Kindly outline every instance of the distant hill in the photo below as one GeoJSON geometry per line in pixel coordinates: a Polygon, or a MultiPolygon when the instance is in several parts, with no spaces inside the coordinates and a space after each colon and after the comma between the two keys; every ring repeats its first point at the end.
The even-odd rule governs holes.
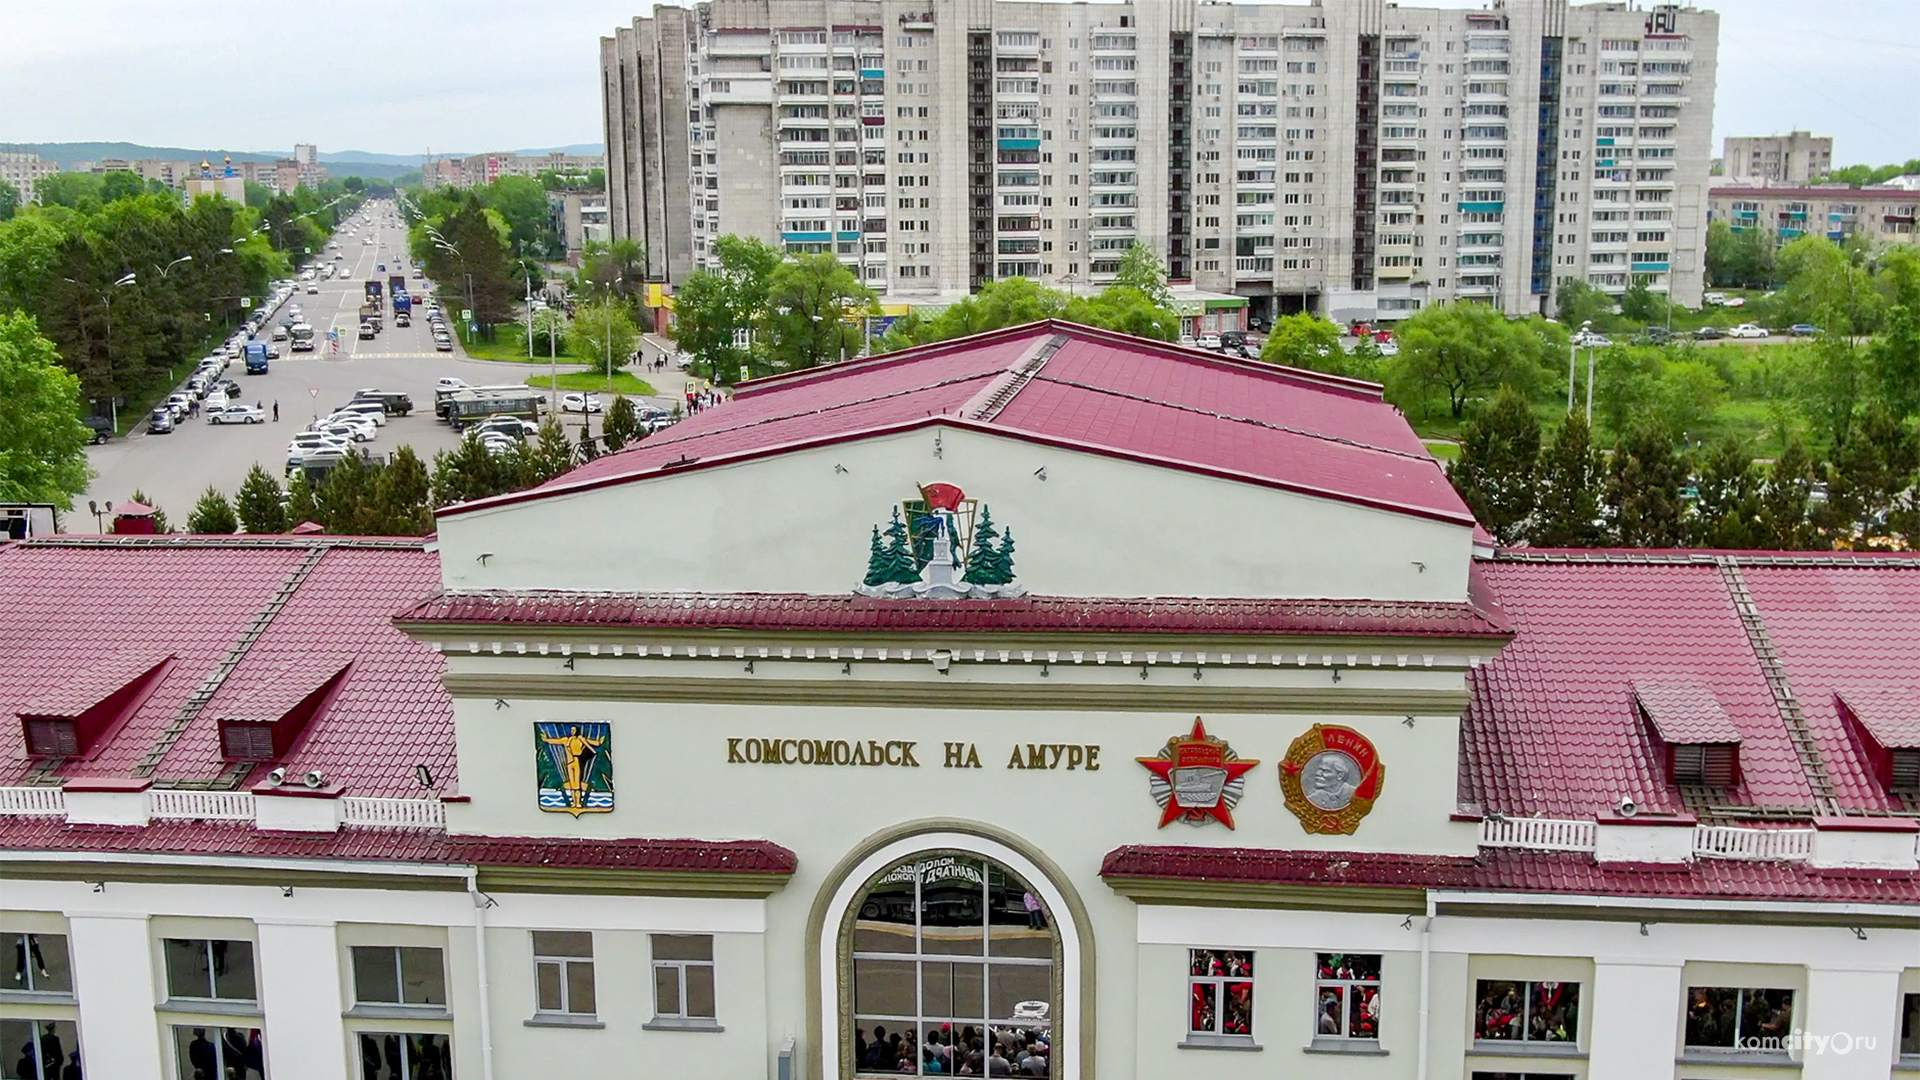
{"type": "MultiPolygon", "coordinates": [[[[179,160],[207,160],[217,163],[229,155],[236,161],[269,161],[289,156],[292,151],[248,151],[151,146],[126,142],[73,142],[65,143],[0,143],[0,150],[30,151],[55,162],[63,169],[81,161],[92,162],[107,158],[179,160]]],[[[318,158],[334,176],[357,175],[373,179],[391,180],[403,173],[420,169],[426,154],[390,154],[368,151],[348,150],[319,153],[318,158]]],[[[592,143],[512,151],[521,155],[540,155],[556,151],[579,155],[602,154],[604,144],[592,143]]],[[[470,152],[435,152],[434,157],[466,158],[470,152]]]]}

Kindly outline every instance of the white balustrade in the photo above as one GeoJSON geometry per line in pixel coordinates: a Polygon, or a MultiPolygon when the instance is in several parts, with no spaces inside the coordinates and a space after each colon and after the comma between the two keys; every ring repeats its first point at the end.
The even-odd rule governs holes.
{"type": "Polygon", "coordinates": [[[154,788],[148,791],[151,819],[163,820],[254,821],[254,798],[250,792],[154,788]]]}
{"type": "Polygon", "coordinates": [[[439,800],[357,797],[346,797],[342,801],[342,825],[416,829],[445,829],[445,807],[439,800]]]}
{"type": "Polygon", "coordinates": [[[1594,821],[1542,818],[1502,818],[1488,817],[1481,822],[1480,847],[1592,852],[1596,847],[1597,826],[1594,821]]]}
{"type": "Polygon", "coordinates": [[[1703,825],[1694,827],[1693,848],[1696,857],[1748,860],[1807,860],[1811,854],[1814,830],[1809,828],[1785,829],[1769,829],[1703,825]]]}
{"type": "Polygon", "coordinates": [[[64,791],[59,787],[43,785],[28,786],[0,786],[0,815],[65,816],[64,791]]]}

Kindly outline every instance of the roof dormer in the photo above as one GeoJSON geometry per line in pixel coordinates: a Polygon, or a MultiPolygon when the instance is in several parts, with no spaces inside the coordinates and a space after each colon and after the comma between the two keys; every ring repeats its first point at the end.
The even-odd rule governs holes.
{"type": "Polygon", "coordinates": [[[1837,711],[1859,738],[1872,764],[1875,776],[1887,791],[1895,794],[1920,795],[1920,690],[1888,687],[1850,687],[1835,692],[1837,711]]]}
{"type": "Polygon", "coordinates": [[[1741,777],[1739,751],[1742,734],[1711,691],[1701,684],[1689,682],[1645,682],[1637,680],[1631,684],[1637,708],[1663,752],[1667,778],[1675,785],[1727,789],[1739,784],[1741,777]]]}
{"type": "Polygon", "coordinates": [[[70,675],[68,679],[23,706],[16,714],[21,722],[28,755],[35,758],[82,757],[137,710],[159,682],[173,656],[133,653],[110,654],[70,675]]]}
{"type": "Polygon", "coordinates": [[[342,658],[322,658],[283,668],[266,677],[261,684],[215,712],[220,734],[220,757],[230,761],[274,761],[286,757],[310,722],[322,714],[344,682],[351,662],[342,658]]]}

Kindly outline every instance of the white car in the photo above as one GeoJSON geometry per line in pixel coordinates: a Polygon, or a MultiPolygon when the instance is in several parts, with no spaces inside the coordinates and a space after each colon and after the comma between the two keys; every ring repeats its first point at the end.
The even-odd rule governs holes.
{"type": "Polygon", "coordinates": [[[319,291],[316,283],[309,282],[306,287],[305,292],[309,295],[317,295],[319,291]]]}
{"type": "Polygon", "coordinates": [[[1743,323],[1728,329],[1726,333],[1729,338],[1744,339],[1765,339],[1768,335],[1767,330],[1753,323],[1743,323]]]}
{"type": "Polygon", "coordinates": [[[253,406],[243,405],[222,405],[208,405],[206,409],[207,423],[212,424],[256,424],[264,422],[265,417],[260,409],[253,406]]]}
{"type": "Polygon", "coordinates": [[[1743,307],[1747,300],[1743,297],[1734,296],[1727,299],[1723,302],[1722,306],[1733,308],[1743,307]]]}
{"type": "Polygon", "coordinates": [[[587,413],[599,413],[603,411],[603,405],[596,394],[569,393],[562,395],[560,402],[562,412],[587,413]]]}
{"type": "Polygon", "coordinates": [[[319,433],[333,436],[348,442],[360,442],[369,441],[372,437],[363,426],[342,421],[330,423],[322,422],[317,429],[319,433]]]}
{"type": "Polygon", "coordinates": [[[495,432],[487,432],[478,437],[482,445],[490,454],[498,456],[511,454],[520,445],[518,441],[506,435],[495,432]]]}
{"type": "Polygon", "coordinates": [[[1209,350],[1218,350],[1222,345],[1222,339],[1218,333],[1202,333],[1197,339],[1196,343],[1199,348],[1209,350]]]}
{"type": "Polygon", "coordinates": [[[346,440],[319,432],[302,432],[295,435],[287,448],[290,457],[302,451],[324,449],[330,449],[345,453],[350,447],[350,443],[346,440]]]}
{"type": "Polygon", "coordinates": [[[462,379],[454,377],[440,377],[437,381],[436,385],[437,389],[458,389],[467,388],[471,385],[462,379]]]}
{"type": "Polygon", "coordinates": [[[365,434],[356,436],[357,441],[369,441],[378,436],[378,426],[364,416],[357,413],[335,413],[318,421],[314,431],[330,426],[344,426],[365,434]]]}
{"type": "Polygon", "coordinates": [[[537,425],[525,420],[509,416],[492,416],[472,426],[482,437],[492,433],[497,433],[508,437],[521,438],[537,436],[539,430],[537,425]]]}
{"type": "Polygon", "coordinates": [[[1571,344],[1577,347],[1605,347],[1610,345],[1611,341],[1606,335],[1589,331],[1580,331],[1571,336],[1571,344]]]}

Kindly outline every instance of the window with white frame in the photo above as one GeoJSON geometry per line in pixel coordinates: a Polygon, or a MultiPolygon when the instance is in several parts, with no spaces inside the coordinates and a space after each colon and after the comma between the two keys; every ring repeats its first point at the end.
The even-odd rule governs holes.
{"type": "Polygon", "coordinates": [[[713,938],[709,935],[686,935],[652,934],[651,941],[655,1010],[656,1020],[706,1024],[716,1017],[714,981],[713,938]]]}
{"type": "Polygon", "coordinates": [[[1761,988],[1689,987],[1684,1045],[1689,1049],[1765,1051],[1787,1052],[1792,1031],[1794,993],[1791,989],[1761,988]]]}
{"type": "MultiPolygon", "coordinates": [[[[71,994],[73,990],[66,937],[58,934],[10,933],[4,936],[13,953],[13,969],[10,980],[0,984],[0,989],[26,993],[71,994]]],[[[6,1049],[5,1044],[0,1044],[0,1053],[6,1049]]]]}
{"type": "Polygon", "coordinates": [[[240,1001],[257,1000],[252,942],[243,940],[201,939],[169,939],[164,940],[164,947],[169,997],[176,999],[202,999],[240,1001]]]}
{"type": "Polygon", "coordinates": [[[1901,1038],[1899,1053],[1902,1057],[1920,1055],[1920,993],[1910,993],[1903,995],[1901,1013],[1901,1038]]]}
{"type": "Polygon", "coordinates": [[[1253,1015],[1253,975],[1254,953],[1249,950],[1190,950],[1189,1001],[1189,1035],[1251,1036],[1253,1015]]]}
{"type": "Polygon", "coordinates": [[[1478,980],[1474,1035],[1476,1040],[1570,1043],[1578,1040],[1579,983],[1543,981],[1478,980]]]}
{"type": "Polygon", "coordinates": [[[429,947],[355,946],[351,949],[356,1002],[369,1004],[445,1006],[447,1002],[441,949],[429,947]]]}
{"type": "Polygon", "coordinates": [[[454,1080],[450,1035],[410,1032],[361,1032],[356,1037],[361,1075],[372,1080],[454,1080]]]}
{"type": "Polygon", "coordinates": [[[1377,954],[1323,954],[1317,956],[1315,983],[1316,1014],[1314,1031],[1316,1039],[1375,1040],[1379,1038],[1381,956],[1377,954]]]}
{"type": "Polygon", "coordinates": [[[580,931],[532,931],[532,940],[536,978],[536,1012],[545,1014],[590,1016],[596,1013],[592,933],[580,931]]]}

